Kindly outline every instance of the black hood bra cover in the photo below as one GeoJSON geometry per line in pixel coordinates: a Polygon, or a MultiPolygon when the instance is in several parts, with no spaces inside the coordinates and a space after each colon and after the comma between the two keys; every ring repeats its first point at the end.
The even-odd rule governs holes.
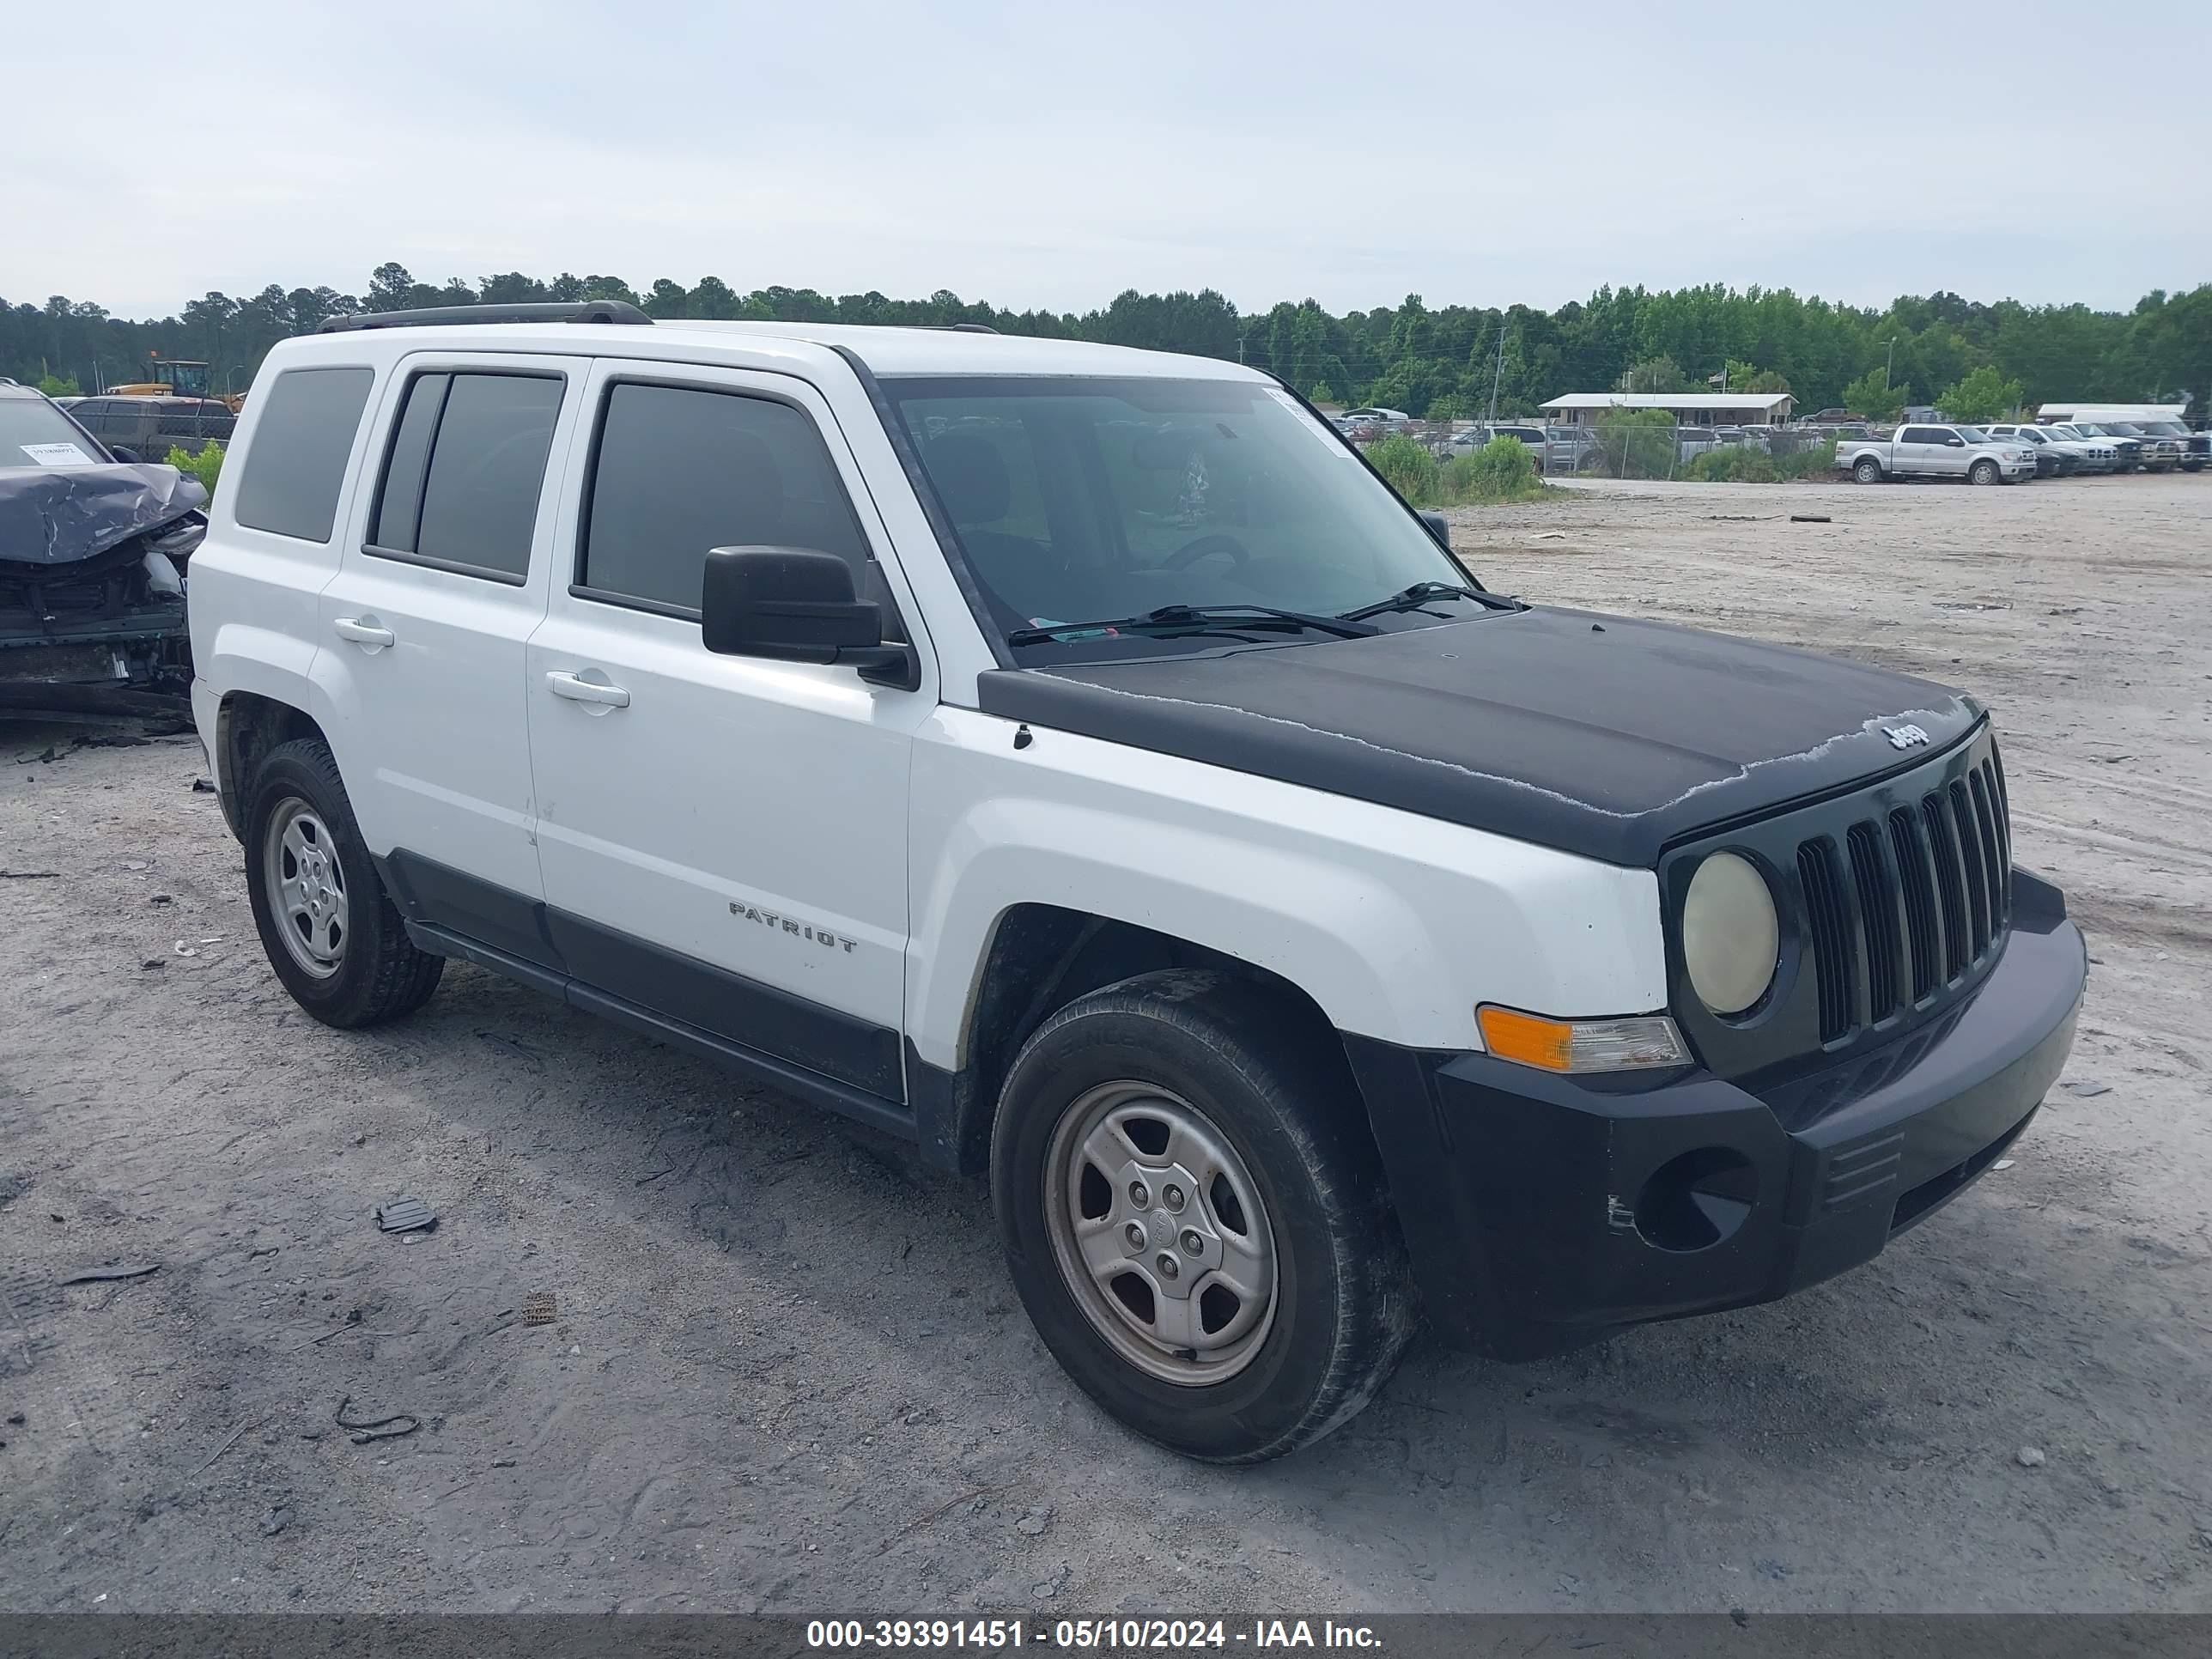
{"type": "Polygon", "coordinates": [[[984,712],[1360,799],[1624,866],[1650,867],[1668,842],[1732,820],[1867,781],[1944,750],[1977,727],[1983,712],[1971,698],[1929,682],[1804,651],[1654,623],[1541,607],[1356,639],[1196,656],[989,672],[979,678],[984,712]]]}
{"type": "Polygon", "coordinates": [[[209,497],[203,485],[165,464],[108,464],[68,467],[0,467],[0,562],[52,566],[70,565],[95,556],[140,534],[167,525],[204,506],[209,497]]]}

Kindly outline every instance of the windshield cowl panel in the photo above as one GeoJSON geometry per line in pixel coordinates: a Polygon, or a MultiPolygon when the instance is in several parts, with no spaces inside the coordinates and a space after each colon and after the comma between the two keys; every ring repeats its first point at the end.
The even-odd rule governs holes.
{"type": "MultiPolygon", "coordinates": [[[[1280,386],[1249,380],[1032,376],[884,377],[881,386],[951,528],[989,626],[1026,661],[1186,653],[1218,648],[1224,633],[1267,647],[1328,639],[1327,629],[1269,624],[1261,611],[1330,619],[1425,581],[1464,587],[1469,580],[1414,514],[1338,436],[1280,386]],[[1202,623],[1073,634],[1087,619],[1151,617],[1174,606],[1204,614],[1202,623]]],[[[1447,600],[1420,611],[1373,617],[1377,631],[1430,625],[1474,608],[1447,600]]]]}

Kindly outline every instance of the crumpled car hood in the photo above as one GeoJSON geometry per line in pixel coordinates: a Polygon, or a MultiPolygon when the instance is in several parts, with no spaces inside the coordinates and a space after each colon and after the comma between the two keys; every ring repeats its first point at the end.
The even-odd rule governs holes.
{"type": "Polygon", "coordinates": [[[0,561],[53,566],[72,564],[97,556],[141,533],[167,525],[205,506],[206,489],[173,467],[157,464],[106,464],[83,467],[0,467],[0,561]]]}

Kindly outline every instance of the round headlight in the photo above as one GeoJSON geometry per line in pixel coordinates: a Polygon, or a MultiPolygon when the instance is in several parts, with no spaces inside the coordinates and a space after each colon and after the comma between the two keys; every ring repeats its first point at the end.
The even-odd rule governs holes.
{"type": "Polygon", "coordinates": [[[1722,1015],[1739,1013],[1756,1004],[1774,978],[1778,959],[1778,921],[1768,884],[1756,867],[1740,855],[1726,852],[1711,854],[1700,864],[1690,883],[1683,907],[1682,940],[1685,962],[1692,987],[1708,1008],[1722,1015]]]}

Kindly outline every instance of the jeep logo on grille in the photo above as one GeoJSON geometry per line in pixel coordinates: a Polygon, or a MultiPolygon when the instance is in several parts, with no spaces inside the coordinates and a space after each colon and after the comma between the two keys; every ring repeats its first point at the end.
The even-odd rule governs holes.
{"type": "Polygon", "coordinates": [[[1901,726],[1883,728],[1885,735],[1893,747],[1899,750],[1927,744],[1931,739],[1923,728],[1916,724],[1909,724],[1901,726]]]}

